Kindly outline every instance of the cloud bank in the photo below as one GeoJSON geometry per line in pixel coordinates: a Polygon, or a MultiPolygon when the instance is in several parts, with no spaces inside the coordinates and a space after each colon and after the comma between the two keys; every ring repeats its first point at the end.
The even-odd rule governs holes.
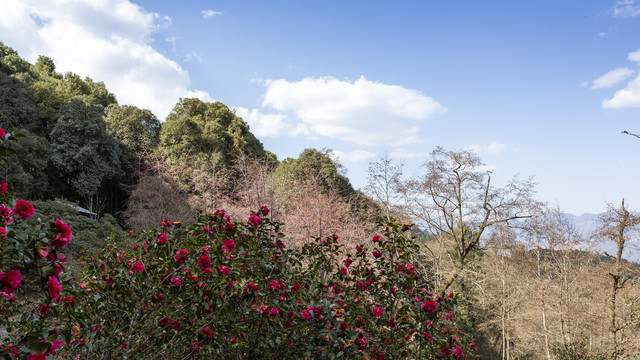
{"type": "MultiPolygon", "coordinates": [[[[602,105],[603,108],[607,109],[640,108],[640,74],[637,77],[628,82],[624,88],[616,92],[611,98],[603,100],[602,105]]],[[[640,66],[640,49],[628,54],[628,60],[635,62],[640,66]]],[[[596,81],[619,69],[616,69],[606,74],[602,77],[594,81],[594,86],[596,81]]],[[[632,72],[624,77],[625,79],[633,74],[632,72]]]]}

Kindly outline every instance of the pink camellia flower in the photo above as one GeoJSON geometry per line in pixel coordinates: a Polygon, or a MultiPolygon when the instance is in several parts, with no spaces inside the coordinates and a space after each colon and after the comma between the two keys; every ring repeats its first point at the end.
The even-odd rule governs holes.
{"type": "Polygon", "coordinates": [[[235,243],[233,239],[227,239],[229,240],[224,240],[223,243],[222,251],[223,253],[235,251],[236,247],[235,243]]]}
{"type": "Polygon", "coordinates": [[[47,283],[49,290],[49,294],[51,298],[55,301],[59,300],[59,295],[62,289],[62,287],[59,281],[56,277],[52,276],[49,276],[49,279],[47,283]]]}
{"type": "Polygon", "coordinates": [[[435,312],[437,309],[437,302],[433,300],[428,300],[421,304],[421,308],[426,312],[431,313],[435,312]]]}
{"type": "Polygon", "coordinates": [[[383,315],[384,311],[381,307],[377,306],[375,306],[372,311],[373,316],[375,317],[379,317],[383,315]]]}
{"type": "Polygon", "coordinates": [[[19,270],[13,270],[8,273],[4,273],[0,272],[0,284],[3,284],[3,291],[7,293],[15,293],[17,289],[21,286],[22,280],[22,276],[19,270]]]}
{"type": "Polygon", "coordinates": [[[261,221],[261,217],[260,216],[256,214],[252,214],[249,218],[249,223],[254,226],[258,226],[259,225],[261,221]]]}
{"type": "Polygon", "coordinates": [[[226,275],[230,273],[230,269],[227,266],[221,265],[217,267],[222,274],[226,275]]]}
{"type": "Polygon", "coordinates": [[[131,271],[136,272],[143,272],[145,268],[143,263],[139,261],[138,261],[134,263],[131,268],[131,271]]]}
{"type": "Polygon", "coordinates": [[[373,236],[372,241],[373,242],[375,243],[376,242],[381,238],[381,235],[377,234],[373,236]]]}
{"type": "Polygon", "coordinates": [[[272,317],[276,317],[279,313],[279,310],[278,309],[274,307],[274,308],[271,309],[271,315],[272,317]]]}
{"type": "Polygon", "coordinates": [[[3,138],[5,137],[6,133],[6,132],[1,126],[0,129],[0,137],[3,138]]]}
{"type": "Polygon", "coordinates": [[[27,360],[46,360],[46,356],[44,354],[40,353],[36,354],[31,354],[27,356],[27,360]]]}
{"type": "Polygon", "coordinates": [[[65,345],[62,341],[55,339],[51,344],[51,349],[50,349],[43,355],[51,355],[55,354],[56,350],[63,347],[65,345]]]}
{"type": "Polygon", "coordinates": [[[2,221],[3,221],[5,225],[11,225],[14,221],[12,217],[13,211],[9,208],[4,205],[0,206],[0,217],[2,221]]]}
{"type": "Polygon", "coordinates": [[[163,220],[161,224],[161,227],[169,228],[172,227],[172,223],[168,220],[169,219],[163,218],[163,220]]]}
{"type": "Polygon", "coordinates": [[[178,250],[175,255],[174,258],[176,261],[177,262],[181,264],[188,260],[188,251],[185,249],[180,249],[182,250],[178,250]]]}
{"type": "Polygon", "coordinates": [[[345,266],[347,267],[351,266],[350,265],[353,261],[352,259],[348,258],[345,261],[345,266]]]}
{"type": "Polygon", "coordinates": [[[63,247],[69,244],[71,239],[73,239],[72,231],[68,225],[57,218],[53,224],[53,228],[58,232],[54,236],[49,242],[50,246],[54,247],[58,249],[63,247]]]}
{"type": "Polygon", "coordinates": [[[454,348],[453,354],[457,357],[459,358],[464,356],[462,348],[459,346],[457,346],[455,350],[454,348]]]}
{"type": "Polygon", "coordinates": [[[211,265],[211,261],[208,255],[206,254],[204,254],[199,258],[198,263],[199,267],[204,271],[205,269],[210,267],[211,265]]]}
{"type": "Polygon", "coordinates": [[[0,228],[0,240],[4,240],[3,241],[7,239],[6,234],[7,236],[7,232],[6,228],[0,228]]]}
{"type": "Polygon", "coordinates": [[[270,211],[268,207],[266,206],[262,206],[261,205],[260,212],[262,212],[264,216],[267,216],[268,215],[270,211]]]}
{"type": "Polygon", "coordinates": [[[382,255],[383,254],[379,251],[377,250],[376,250],[372,251],[373,256],[376,258],[376,259],[381,257],[382,255]]]}
{"type": "Polygon", "coordinates": [[[0,185],[0,194],[4,195],[5,194],[7,193],[8,189],[8,185],[5,181],[1,181],[3,182],[0,185]]]}
{"type": "Polygon", "coordinates": [[[305,310],[301,312],[301,316],[306,319],[310,319],[312,316],[309,310],[305,310]]]}
{"type": "Polygon", "coordinates": [[[18,200],[13,210],[13,212],[17,214],[20,218],[24,219],[28,219],[34,215],[35,214],[35,210],[34,208],[28,201],[24,200],[18,200]]]}
{"type": "Polygon", "coordinates": [[[168,241],[167,235],[165,233],[161,233],[158,237],[158,243],[161,244],[166,244],[168,241]]]}

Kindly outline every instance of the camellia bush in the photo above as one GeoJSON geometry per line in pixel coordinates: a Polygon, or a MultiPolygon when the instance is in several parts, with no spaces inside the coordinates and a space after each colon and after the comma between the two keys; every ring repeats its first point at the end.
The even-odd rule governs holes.
{"type": "MultiPolygon", "coordinates": [[[[337,235],[315,239],[299,250],[287,249],[278,223],[269,219],[269,209],[262,207],[242,222],[235,222],[222,210],[209,214],[201,214],[190,227],[164,219],[158,229],[135,234],[113,236],[99,253],[86,256],[75,277],[63,276],[64,262],[60,250],[72,240],[71,230],[61,220],[43,221],[34,233],[20,234],[8,230],[2,243],[0,324],[9,334],[1,337],[0,358],[19,359],[71,358],[76,359],[312,359],[328,358],[401,359],[441,359],[474,358],[475,344],[456,325],[456,293],[432,294],[412,266],[412,254],[418,250],[410,226],[392,221],[380,223],[381,233],[351,249],[345,249],[337,235]],[[42,296],[26,295],[21,278],[22,273],[33,273],[34,290],[41,289],[42,296]]],[[[22,219],[33,213],[33,208],[19,201],[8,211],[22,219]]],[[[4,225],[9,229],[10,221],[5,216],[4,225]]]]}

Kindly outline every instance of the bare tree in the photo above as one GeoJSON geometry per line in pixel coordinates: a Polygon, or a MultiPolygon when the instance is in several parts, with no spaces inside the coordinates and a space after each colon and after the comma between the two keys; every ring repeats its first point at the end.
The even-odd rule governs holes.
{"type": "Polygon", "coordinates": [[[394,163],[387,152],[384,155],[379,157],[377,161],[373,161],[369,163],[367,174],[367,184],[365,190],[370,195],[381,205],[385,216],[388,221],[392,213],[397,207],[399,201],[398,194],[398,187],[400,183],[403,172],[403,163],[394,163]]]}
{"type": "Polygon", "coordinates": [[[497,188],[491,185],[491,173],[475,153],[468,150],[458,151],[447,151],[439,147],[432,152],[431,157],[424,165],[426,172],[404,183],[402,187],[403,195],[407,209],[419,221],[425,223],[434,238],[447,237],[453,239],[454,247],[453,252],[457,264],[439,287],[439,291],[446,291],[459,276],[464,268],[467,257],[476,249],[485,230],[498,224],[534,216],[540,204],[532,198],[534,191],[534,184],[531,179],[525,180],[513,179],[503,187],[497,188]]]}
{"type": "Polygon", "coordinates": [[[625,206],[624,198],[620,207],[615,207],[609,203],[608,207],[608,211],[599,218],[600,226],[595,235],[597,239],[614,243],[618,251],[614,255],[604,252],[606,256],[612,259],[614,263],[609,270],[608,274],[611,280],[609,299],[610,321],[610,335],[613,348],[611,353],[614,360],[623,357],[626,350],[625,346],[629,340],[625,335],[625,329],[631,326],[640,324],[635,316],[625,319],[620,316],[620,304],[618,303],[621,292],[625,289],[627,283],[631,278],[629,271],[629,264],[624,262],[622,257],[625,249],[625,245],[631,240],[633,235],[637,236],[640,229],[640,216],[632,215],[625,206]]]}

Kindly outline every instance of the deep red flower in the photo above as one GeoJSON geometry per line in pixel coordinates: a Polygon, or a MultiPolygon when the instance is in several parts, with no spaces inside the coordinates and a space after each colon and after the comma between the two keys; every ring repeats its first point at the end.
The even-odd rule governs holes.
{"type": "Polygon", "coordinates": [[[459,358],[464,356],[462,348],[459,346],[458,346],[454,349],[453,353],[456,357],[460,357],[459,358]]]}
{"type": "Polygon", "coordinates": [[[163,218],[163,220],[161,224],[161,227],[169,228],[172,227],[172,223],[168,220],[165,218],[163,218]]]}
{"type": "Polygon", "coordinates": [[[13,210],[13,212],[17,214],[20,218],[24,219],[28,219],[34,215],[35,214],[35,210],[34,208],[28,201],[24,200],[18,200],[13,210]]]}
{"type": "Polygon", "coordinates": [[[12,210],[4,205],[0,206],[0,217],[2,221],[3,221],[5,225],[11,225],[14,221],[12,216],[13,212],[12,210]]]}
{"type": "Polygon", "coordinates": [[[0,185],[0,194],[4,195],[5,194],[7,193],[8,189],[8,185],[5,181],[1,181],[3,182],[0,185]]]}
{"type": "Polygon", "coordinates": [[[422,304],[421,303],[421,308],[426,312],[431,313],[435,312],[437,309],[437,302],[433,300],[427,300],[427,301],[422,304]]]}
{"type": "Polygon", "coordinates": [[[143,263],[139,261],[138,261],[134,263],[131,268],[131,271],[136,272],[143,272],[145,268],[143,263]]]}
{"type": "Polygon", "coordinates": [[[384,314],[384,310],[380,307],[379,306],[375,306],[372,311],[373,316],[375,317],[379,317],[383,315],[384,314]]]}
{"type": "Polygon", "coordinates": [[[198,261],[198,264],[202,271],[206,270],[205,269],[210,267],[211,265],[211,261],[208,255],[206,254],[202,254],[198,261]]]}
{"type": "Polygon", "coordinates": [[[373,242],[375,243],[376,242],[381,238],[381,235],[377,234],[373,236],[372,241],[373,242]]]}
{"type": "Polygon", "coordinates": [[[377,250],[376,250],[372,251],[373,256],[376,258],[376,259],[381,257],[382,255],[383,254],[379,251],[377,250]]]}
{"type": "Polygon", "coordinates": [[[46,356],[44,354],[40,353],[36,354],[31,354],[27,356],[27,360],[46,360],[46,356]]]}
{"type": "Polygon", "coordinates": [[[217,267],[222,274],[226,275],[230,273],[230,269],[227,266],[221,265],[217,267]]]}

